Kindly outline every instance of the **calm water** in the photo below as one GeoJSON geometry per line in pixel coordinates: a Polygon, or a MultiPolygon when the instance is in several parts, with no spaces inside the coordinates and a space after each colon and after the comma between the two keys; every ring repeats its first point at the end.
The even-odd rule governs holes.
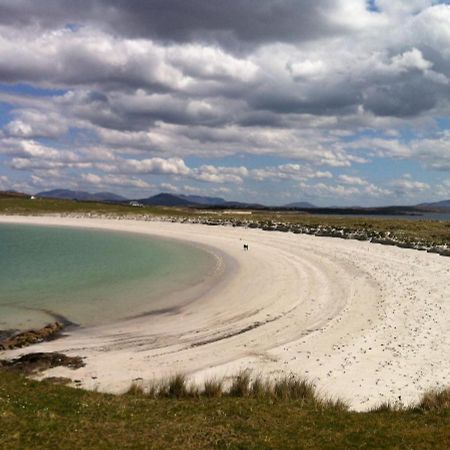
{"type": "Polygon", "coordinates": [[[214,267],[214,257],[208,253],[190,245],[133,234],[64,228],[1,224],[0,229],[0,329],[38,327],[55,320],[55,315],[60,315],[75,323],[82,325],[100,324],[172,306],[167,300],[174,291],[182,291],[202,281],[214,267]]]}

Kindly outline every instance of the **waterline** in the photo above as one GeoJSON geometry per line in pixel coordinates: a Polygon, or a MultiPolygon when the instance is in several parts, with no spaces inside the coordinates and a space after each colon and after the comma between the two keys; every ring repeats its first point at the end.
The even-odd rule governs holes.
{"type": "Polygon", "coordinates": [[[176,307],[181,297],[170,295],[177,291],[186,291],[202,282],[211,274],[215,266],[214,256],[199,248],[185,243],[135,234],[85,229],[8,224],[0,224],[0,329],[22,329],[41,326],[53,320],[58,315],[83,326],[97,325],[137,315],[176,307]]]}

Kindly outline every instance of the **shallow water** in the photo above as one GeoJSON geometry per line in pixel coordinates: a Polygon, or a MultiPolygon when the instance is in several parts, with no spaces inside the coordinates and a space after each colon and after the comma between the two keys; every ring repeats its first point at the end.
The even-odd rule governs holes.
{"type": "Polygon", "coordinates": [[[176,303],[175,291],[184,292],[189,288],[198,284],[210,275],[215,266],[215,257],[204,250],[188,244],[141,235],[72,228],[0,224],[0,329],[23,329],[42,326],[62,316],[72,322],[84,326],[101,324],[161,309],[174,307],[176,303]]]}

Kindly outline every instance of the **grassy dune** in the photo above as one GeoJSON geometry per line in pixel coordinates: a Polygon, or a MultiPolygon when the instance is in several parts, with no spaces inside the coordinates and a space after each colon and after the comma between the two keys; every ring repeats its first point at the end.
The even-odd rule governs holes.
{"type": "Polygon", "coordinates": [[[349,412],[342,408],[315,402],[302,397],[253,395],[248,392],[209,397],[205,395],[184,396],[168,395],[155,397],[135,391],[121,397],[85,391],[43,382],[29,381],[18,374],[0,372],[0,448],[68,449],[77,448],[180,448],[184,449],[235,448],[318,448],[341,449],[358,448],[447,449],[450,441],[450,410],[448,402],[433,403],[436,408],[418,407],[414,409],[380,408],[375,412],[361,413],[349,412]]]}

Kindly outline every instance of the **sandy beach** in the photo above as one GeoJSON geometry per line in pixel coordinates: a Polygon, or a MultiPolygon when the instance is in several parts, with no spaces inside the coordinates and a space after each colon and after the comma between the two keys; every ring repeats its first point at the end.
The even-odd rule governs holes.
{"type": "Polygon", "coordinates": [[[355,410],[365,410],[387,400],[406,404],[416,401],[426,389],[450,385],[450,293],[450,258],[418,251],[356,241],[240,228],[161,222],[75,218],[1,216],[0,222],[83,227],[140,233],[187,241],[206,246],[217,254],[218,272],[207,288],[175,311],[147,315],[109,325],[77,329],[65,333],[63,338],[24,349],[0,353],[0,358],[17,356],[27,352],[54,351],[85,357],[86,366],[74,372],[66,368],[57,368],[46,372],[44,376],[66,376],[80,381],[77,385],[84,388],[117,393],[124,392],[134,380],[152,380],[182,371],[198,382],[214,376],[231,376],[244,369],[274,377],[291,373],[305,376],[316,383],[322,392],[346,400],[355,410]],[[243,243],[249,244],[249,251],[243,251],[243,243]]]}

